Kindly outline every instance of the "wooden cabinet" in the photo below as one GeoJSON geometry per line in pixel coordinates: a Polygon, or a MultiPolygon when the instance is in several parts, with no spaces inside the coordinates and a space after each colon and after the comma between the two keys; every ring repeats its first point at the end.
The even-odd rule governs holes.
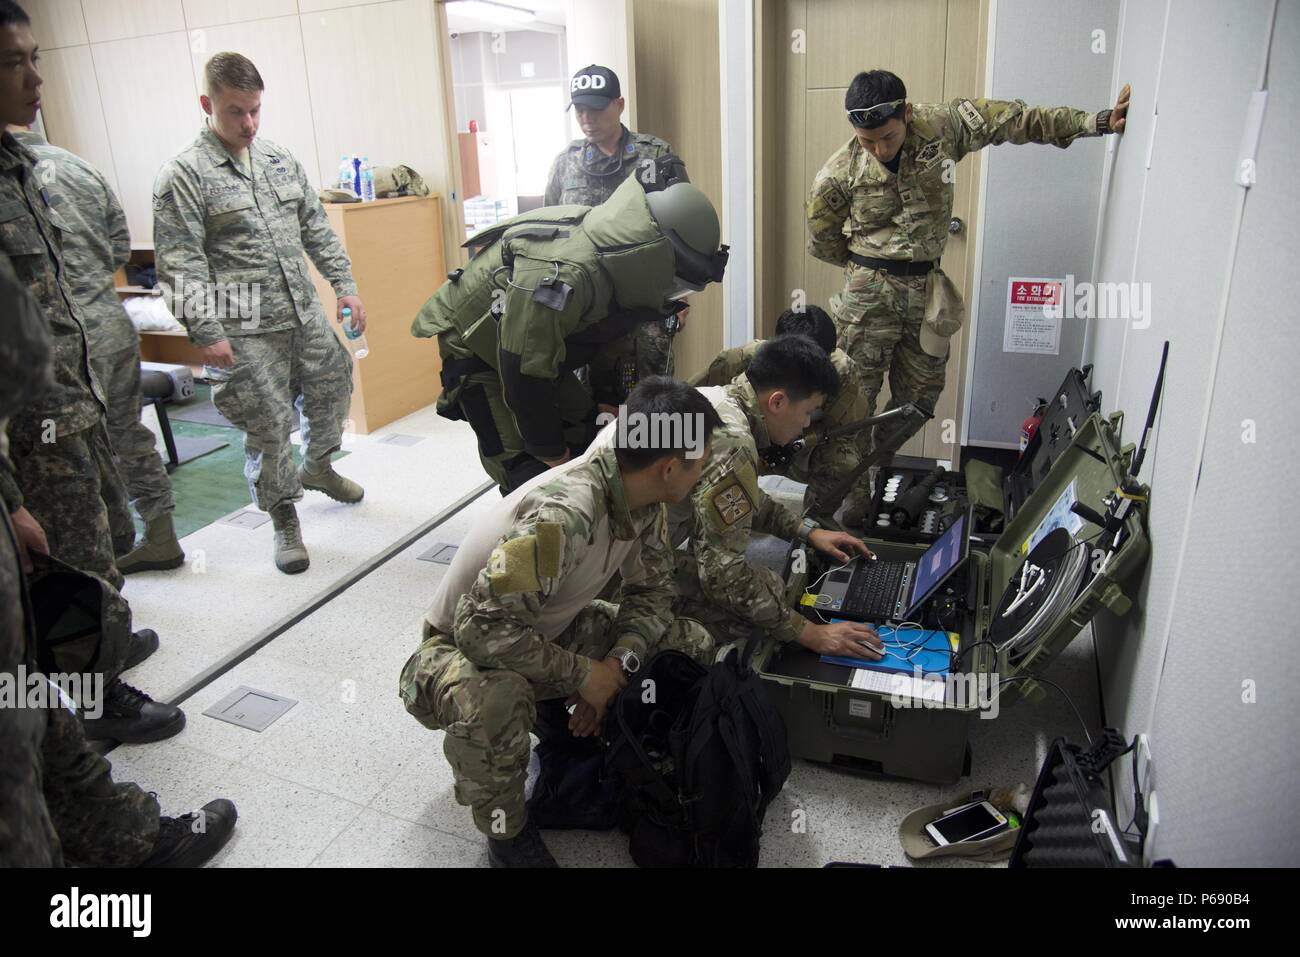
{"type": "MultiPolygon", "coordinates": [[[[369,203],[329,204],[325,207],[331,223],[351,259],[353,275],[366,310],[369,355],[354,362],[354,389],[350,417],[353,421],[352,431],[364,434],[433,403],[440,393],[440,362],[436,340],[412,338],[409,328],[420,308],[446,279],[439,196],[381,199],[369,203]]],[[[337,302],[331,287],[312,267],[311,274],[329,324],[342,337],[340,325],[336,322],[337,302]]]]}

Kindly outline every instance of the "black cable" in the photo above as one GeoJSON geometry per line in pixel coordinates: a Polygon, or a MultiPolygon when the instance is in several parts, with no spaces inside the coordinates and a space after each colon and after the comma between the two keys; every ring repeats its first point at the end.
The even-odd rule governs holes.
{"type": "Polygon", "coordinates": [[[1054,688],[1062,694],[1073,711],[1082,728],[1089,746],[1093,746],[1093,741],[1081,714],[1075,705],[1072,699],[1064,689],[1053,681],[1034,675],[1019,675],[1001,679],[999,683],[999,692],[1003,685],[1011,682],[1032,680],[1045,684],[1054,688]]]}

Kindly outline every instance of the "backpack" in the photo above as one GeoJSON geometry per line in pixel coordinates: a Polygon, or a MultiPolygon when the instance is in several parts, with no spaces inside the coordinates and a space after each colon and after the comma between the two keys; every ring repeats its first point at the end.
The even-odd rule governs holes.
{"type": "Polygon", "coordinates": [[[791,769],[785,723],[770,699],[761,678],[750,669],[750,661],[760,639],[754,637],[742,654],[733,649],[725,658],[706,669],[681,652],[667,649],[654,655],[617,698],[606,724],[609,741],[606,766],[624,780],[623,828],[628,831],[632,858],[641,867],[754,867],[758,863],[760,830],[769,804],[782,787],[791,769]]]}

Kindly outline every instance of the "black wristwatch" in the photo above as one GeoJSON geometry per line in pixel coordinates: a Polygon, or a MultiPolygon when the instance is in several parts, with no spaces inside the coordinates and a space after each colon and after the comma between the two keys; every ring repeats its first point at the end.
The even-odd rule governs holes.
{"type": "Polygon", "coordinates": [[[1110,134],[1114,132],[1110,127],[1110,121],[1113,113],[1113,109],[1106,109],[1099,112],[1096,117],[1096,132],[1100,135],[1110,134]]]}

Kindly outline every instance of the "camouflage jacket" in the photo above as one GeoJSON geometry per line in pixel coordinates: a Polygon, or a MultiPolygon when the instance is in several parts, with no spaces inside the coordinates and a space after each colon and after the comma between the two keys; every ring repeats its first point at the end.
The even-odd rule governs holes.
{"type": "Polygon", "coordinates": [[[71,291],[62,258],[62,236],[69,231],[35,176],[35,157],[8,132],[0,136],[0,250],[7,254],[18,279],[30,291],[47,322],[53,346],[53,385],[12,417],[9,428],[43,432],[51,422],[60,436],[81,431],[94,425],[106,412],[103,396],[91,370],[86,334],[81,309],[71,291]]]}
{"type": "Polygon", "coordinates": [[[629,511],[617,460],[606,435],[578,460],[542,475],[501,502],[509,530],[492,546],[467,548],[469,537],[456,556],[426,619],[436,632],[452,632],[457,648],[478,667],[507,668],[534,682],[571,694],[586,681],[592,660],[554,643],[581,610],[587,607],[617,571],[622,575],[622,595],[614,625],[614,646],[630,649],[644,658],[665,633],[672,619],[674,556],[668,540],[665,508],[661,503],[629,511]]]}
{"type": "Polygon", "coordinates": [[[194,344],[204,347],[229,337],[290,329],[321,314],[321,307],[303,255],[305,251],[338,296],[357,294],[349,259],[332,229],[316,191],[299,162],[284,148],[259,138],[250,146],[251,178],[210,129],[205,128],[192,145],[162,166],[153,190],[154,232],[158,277],[176,317],[185,325],[194,344]]]}
{"type": "MultiPolygon", "coordinates": [[[[848,425],[868,417],[867,404],[863,396],[864,389],[858,367],[844,351],[837,348],[831,352],[829,357],[839,377],[840,389],[838,395],[821,412],[804,436],[848,425]]],[[[725,350],[714,359],[706,371],[692,379],[690,384],[696,387],[721,386],[729,384],[747,369],[756,352],[765,340],[756,340],[743,346],[725,350]]]]}
{"type": "Polygon", "coordinates": [[[49,389],[51,382],[51,346],[49,325],[26,286],[19,280],[8,256],[0,252],[0,312],[5,318],[4,336],[0,336],[0,500],[6,512],[14,512],[24,504],[13,463],[8,456],[7,418],[49,389]]]}
{"type": "Polygon", "coordinates": [[[1068,108],[1030,108],[1022,101],[954,99],[950,104],[913,104],[913,117],[900,151],[897,176],[864,150],[854,136],[829,159],[813,181],[806,212],[810,236],[808,251],[816,258],[835,265],[846,265],[850,253],[876,258],[910,261],[938,260],[947,240],[955,184],[954,165],[967,154],[991,145],[1037,143],[1067,147],[1078,138],[1096,136],[1096,113],[1068,108]]]}
{"type": "Polygon", "coordinates": [[[779,642],[795,639],[803,627],[803,618],[785,602],[785,585],[775,571],[750,564],[745,557],[752,530],[793,541],[801,533],[801,518],[766,495],[758,486],[759,450],[771,444],[753,388],[743,376],[727,386],[701,389],[723,419],[723,427],[713,432],[710,457],[687,503],[672,507],[670,518],[678,540],[688,536],[697,565],[702,596],[737,618],[768,630],[779,642]]]}
{"type": "Polygon", "coordinates": [[[544,196],[544,206],[575,205],[595,206],[607,200],[621,183],[644,163],[672,152],[670,145],[654,135],[633,132],[624,127],[618,146],[612,155],[607,156],[585,139],[574,140],[553,162],[544,196]]]}
{"type": "Polygon", "coordinates": [[[49,143],[37,132],[16,132],[14,137],[37,157],[36,175],[48,192],[53,206],[69,229],[63,236],[63,257],[69,286],[85,320],[91,358],[101,357],[138,347],[138,335],[115,290],[114,272],[126,264],[131,252],[130,237],[125,214],[114,192],[100,172],[79,156],[49,143]]]}

